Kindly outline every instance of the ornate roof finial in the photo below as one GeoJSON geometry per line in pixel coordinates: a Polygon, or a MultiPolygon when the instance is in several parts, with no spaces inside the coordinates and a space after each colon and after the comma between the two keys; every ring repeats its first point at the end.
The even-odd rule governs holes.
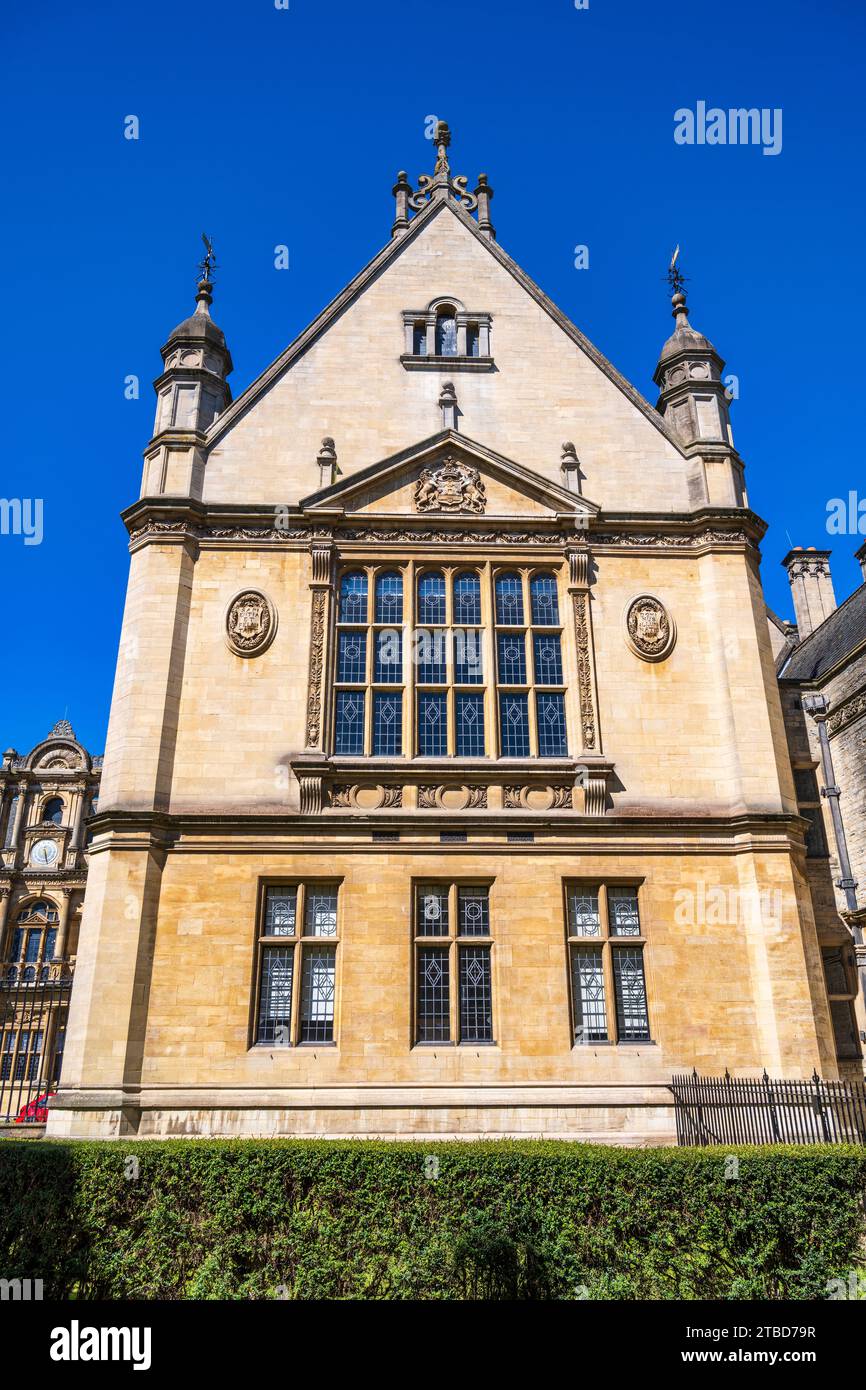
{"type": "Polygon", "coordinates": [[[433,134],[433,140],[437,147],[437,158],[434,170],[434,176],[447,176],[450,172],[450,166],[447,156],[447,150],[451,142],[451,133],[447,122],[439,120],[436,124],[433,134]]]}
{"type": "Polygon", "coordinates": [[[68,719],[64,719],[57,721],[47,737],[53,737],[69,739],[75,740],[75,735],[72,726],[68,719]]]}
{"type": "Polygon", "coordinates": [[[209,315],[209,307],[212,302],[212,272],[217,266],[211,240],[206,234],[202,233],[202,241],[205,247],[205,254],[198,266],[200,274],[196,297],[197,305],[195,313],[209,315]]]}
{"type": "Polygon", "coordinates": [[[433,175],[423,174],[419,176],[417,191],[413,191],[404,171],[399,171],[393,191],[396,201],[396,216],[392,229],[392,236],[401,235],[409,229],[410,211],[419,212],[431,201],[452,199],[468,213],[477,212],[478,228],[488,239],[495,240],[495,232],[491,222],[489,212],[493,191],[485,175],[479,175],[478,186],[473,194],[468,191],[468,177],[452,175],[447,151],[451,143],[451,132],[447,122],[437,119],[430,138],[435,142],[437,153],[433,175]]]}

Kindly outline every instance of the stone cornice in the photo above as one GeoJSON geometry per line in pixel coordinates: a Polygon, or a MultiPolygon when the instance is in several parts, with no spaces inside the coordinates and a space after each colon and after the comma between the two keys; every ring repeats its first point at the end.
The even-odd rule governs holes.
{"type": "Polygon", "coordinates": [[[318,539],[353,545],[388,545],[543,546],[557,551],[585,540],[597,551],[626,549],[657,552],[702,551],[719,547],[756,549],[767,528],[762,519],[749,509],[704,507],[694,512],[633,515],[606,511],[592,518],[587,529],[576,529],[572,518],[516,515],[488,518],[469,516],[394,515],[386,517],[355,513],[314,517],[298,508],[259,504],[244,507],[227,504],[206,504],[186,498],[156,497],[140,499],[122,513],[133,549],[147,542],[300,547],[318,539]]]}
{"type": "MultiPolygon", "coordinates": [[[[175,848],[182,839],[191,842],[183,847],[197,851],[213,848],[217,834],[237,848],[260,853],[263,836],[290,837],[292,850],[333,853],[335,835],[353,836],[384,828],[401,832],[409,848],[423,835],[437,834],[448,827],[468,832],[478,839],[454,846],[460,853],[472,852],[472,848],[500,848],[490,837],[521,829],[537,830],[543,827],[563,841],[576,840],[587,844],[606,841],[619,845],[631,838],[676,853],[690,839],[694,853],[730,852],[731,848],[748,852],[754,843],[788,852],[792,844],[801,847],[807,823],[803,817],[784,813],[688,814],[609,814],[603,817],[571,815],[561,818],[546,812],[519,810],[445,813],[441,810],[379,811],[366,813],[328,811],[315,818],[292,811],[230,811],[223,813],[163,812],[119,809],[98,814],[89,825],[95,838],[88,853],[95,854],[121,843],[125,849],[175,848]],[[237,842],[248,839],[246,848],[237,842]]],[[[550,840],[524,846],[501,843],[502,851],[556,852],[550,840]]],[[[340,846],[375,853],[370,840],[340,846]]],[[[437,852],[449,847],[436,842],[437,852]]]]}

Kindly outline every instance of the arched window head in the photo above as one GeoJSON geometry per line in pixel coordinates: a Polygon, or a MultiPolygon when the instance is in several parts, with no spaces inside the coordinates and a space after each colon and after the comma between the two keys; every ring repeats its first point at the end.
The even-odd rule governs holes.
{"type": "Polygon", "coordinates": [[[57,797],[47,800],[43,808],[42,817],[43,823],[52,823],[56,825],[61,825],[63,820],[64,803],[62,798],[57,797]]]}
{"type": "Polygon", "coordinates": [[[380,624],[396,625],[402,622],[403,612],[403,586],[402,575],[398,572],[384,572],[377,575],[375,589],[375,623],[380,624]]]}
{"type": "Polygon", "coordinates": [[[454,622],[458,625],[481,625],[481,592],[479,575],[474,572],[465,572],[455,576],[453,597],[454,609],[454,622]]]}
{"type": "Polygon", "coordinates": [[[425,625],[443,625],[446,620],[446,594],[444,573],[439,572],[425,572],[418,580],[418,622],[425,625]]]}
{"type": "Polygon", "coordinates": [[[367,623],[368,584],[367,575],[362,571],[346,573],[341,579],[340,586],[339,621],[345,623],[367,623]]]}
{"type": "Polygon", "coordinates": [[[524,621],[523,596],[522,582],[519,574],[505,574],[497,577],[495,585],[496,607],[496,622],[501,625],[521,625],[524,621]]]}
{"type": "Polygon", "coordinates": [[[457,352],[457,337],[456,316],[454,310],[449,306],[445,306],[438,311],[435,332],[435,348],[437,356],[455,356],[457,352]]]}

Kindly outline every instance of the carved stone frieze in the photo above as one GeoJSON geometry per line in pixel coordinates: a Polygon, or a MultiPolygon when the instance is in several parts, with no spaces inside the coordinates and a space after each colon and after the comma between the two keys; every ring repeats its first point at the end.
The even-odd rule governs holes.
{"type": "Polygon", "coordinates": [[[455,811],[488,808],[488,789],[486,785],[454,784],[431,785],[419,785],[417,793],[417,805],[419,809],[433,809],[455,811]]]}
{"type": "Polygon", "coordinates": [[[825,722],[828,734],[831,738],[842,729],[866,713],[866,689],[856,692],[837,707],[828,715],[825,722]]]}
{"type": "Polygon", "coordinates": [[[309,660],[306,739],[308,748],[317,748],[321,745],[322,733],[322,681],[324,657],[327,592],[326,588],[314,588],[312,593],[311,631],[309,660]]]}
{"type": "Polygon", "coordinates": [[[596,746],[596,727],[588,613],[589,597],[588,590],[579,589],[572,592],[577,658],[578,680],[578,695],[583,746],[585,750],[594,750],[596,746]]]}
{"type": "Polygon", "coordinates": [[[329,795],[330,806],[335,809],[363,810],[400,809],[403,805],[403,787],[398,784],[341,784],[332,785],[329,795]]]}
{"type": "Polygon", "coordinates": [[[563,783],[547,785],[539,784],[518,784],[507,784],[503,788],[503,808],[535,811],[566,810],[573,810],[573,786],[563,783]]]}

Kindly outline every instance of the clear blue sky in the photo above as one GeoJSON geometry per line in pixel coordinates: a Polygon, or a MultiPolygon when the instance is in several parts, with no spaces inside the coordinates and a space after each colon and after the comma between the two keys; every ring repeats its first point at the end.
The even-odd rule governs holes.
{"type": "Polygon", "coordinates": [[[37,547],[0,535],[7,663],[0,707],[0,741],[26,752],[65,711],[93,752],[103,748],[129,558],[118,512],[138,496],[142,450],[150,435],[160,343],[192,306],[201,229],[214,237],[220,263],[214,312],[233,352],[237,395],[389,238],[394,174],[404,167],[412,180],[432,163],[423,123],[433,113],[452,124],[454,170],[490,176],[499,241],[631,381],[653,401],[652,370],[672,322],[662,277],[674,242],[682,243],[692,322],[712,339],[741,383],[732,419],[754,507],[769,523],[763,578],[771,606],[793,616],[781,558],[789,543],[833,547],[837,598],[859,581],[855,537],[826,537],[827,499],[866,487],[862,428],[864,13],[860,0],[677,6],[626,0],[592,0],[583,12],[570,0],[435,0],[291,0],[287,11],[266,0],[205,5],[47,2],[7,14],[7,72],[0,93],[4,138],[3,448],[0,496],[44,498],[44,541],[37,547]],[[701,100],[710,106],[783,108],[783,149],[775,158],[754,147],[677,146],[673,111],[701,100]],[[292,269],[274,272],[273,247],[288,244],[292,269]],[[123,139],[123,120],[132,113],[141,119],[138,142],[123,139]],[[574,270],[573,247],[590,246],[590,270],[574,270]],[[141,400],[124,400],[124,377],[141,378],[141,400]]]}

